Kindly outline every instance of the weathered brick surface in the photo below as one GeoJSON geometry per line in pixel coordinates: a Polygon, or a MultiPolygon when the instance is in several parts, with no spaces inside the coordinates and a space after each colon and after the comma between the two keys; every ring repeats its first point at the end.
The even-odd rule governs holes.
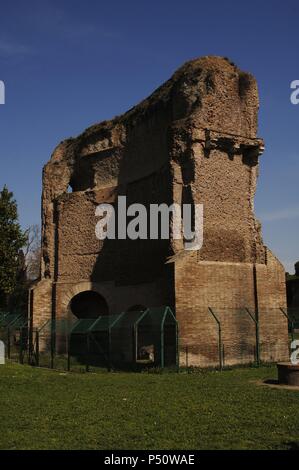
{"type": "Polygon", "coordinates": [[[53,284],[50,280],[46,279],[42,279],[35,288],[31,290],[29,298],[29,318],[34,320],[34,326],[38,328],[42,327],[46,322],[52,318],[52,300],[53,284]]]}
{"type": "Polygon", "coordinates": [[[181,362],[186,363],[186,349],[191,355],[189,362],[195,365],[206,366],[219,363],[218,336],[218,327],[215,320],[208,310],[209,305],[220,320],[221,325],[225,364],[230,364],[255,361],[256,335],[255,324],[246,311],[246,306],[254,316],[257,308],[255,298],[257,294],[260,332],[260,339],[261,359],[265,361],[286,360],[288,355],[287,321],[278,307],[286,305],[283,267],[269,252],[267,265],[256,265],[258,274],[256,284],[254,280],[253,263],[242,263],[210,262],[198,261],[195,257],[187,258],[177,265],[175,274],[176,312],[180,327],[180,344],[181,362]]]}
{"type": "Polygon", "coordinates": [[[263,245],[260,224],[255,218],[253,204],[258,172],[258,160],[264,144],[257,136],[258,93],[255,79],[225,59],[218,57],[204,57],[187,63],[147,99],[123,115],[93,126],[78,137],[64,141],[56,148],[43,173],[43,220],[42,280],[34,289],[32,308],[34,323],[39,324],[46,318],[67,318],[73,314],[70,310],[70,302],[73,296],[85,290],[95,290],[105,298],[110,313],[125,311],[133,305],[155,306],[168,304],[175,310],[180,326],[181,362],[203,366],[216,365],[219,359],[218,326],[207,307],[211,307],[221,322],[224,364],[253,361],[256,350],[256,332],[254,322],[244,308],[259,316],[262,360],[285,359],[287,354],[287,322],[278,308],[286,305],[283,267],[263,245]],[[101,202],[116,203],[117,197],[126,195],[128,204],[140,202],[148,208],[152,203],[204,204],[204,242],[200,251],[185,252],[183,240],[97,240],[95,236],[95,207],[101,202]],[[73,192],[67,193],[70,185],[73,192]]]}

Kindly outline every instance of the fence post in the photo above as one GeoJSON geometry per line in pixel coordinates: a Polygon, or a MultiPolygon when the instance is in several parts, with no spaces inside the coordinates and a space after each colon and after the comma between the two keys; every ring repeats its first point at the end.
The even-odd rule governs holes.
{"type": "Polygon", "coordinates": [[[21,327],[20,330],[20,338],[19,342],[20,340],[19,355],[19,363],[22,364],[23,364],[23,327],[21,327]]]}
{"type": "Polygon", "coordinates": [[[221,371],[223,369],[222,350],[222,336],[221,323],[220,321],[213,311],[211,307],[208,307],[208,311],[211,313],[218,325],[218,342],[219,360],[219,365],[221,371]]]}
{"type": "Polygon", "coordinates": [[[254,321],[255,325],[256,337],[256,360],[258,367],[260,364],[260,346],[259,329],[259,321],[256,313],[255,312],[255,317],[252,315],[249,309],[250,308],[245,308],[245,310],[253,321],[254,321]]]}
{"type": "Polygon", "coordinates": [[[54,369],[54,361],[56,341],[56,320],[52,320],[51,323],[51,354],[50,365],[51,369],[54,369]]]}
{"type": "Polygon", "coordinates": [[[258,313],[256,313],[257,317],[256,318],[256,350],[257,364],[260,365],[260,337],[259,324],[259,320],[258,313]]]}
{"type": "Polygon", "coordinates": [[[189,364],[188,363],[188,345],[186,345],[186,359],[185,357],[186,368],[188,369],[189,364]]]}
{"type": "Polygon", "coordinates": [[[28,345],[28,364],[31,364],[33,353],[33,328],[30,323],[28,334],[29,332],[28,345]]]}
{"type": "Polygon", "coordinates": [[[176,362],[177,372],[179,372],[180,364],[180,360],[179,343],[179,338],[178,323],[176,323],[176,362]]]}
{"type": "Polygon", "coordinates": [[[36,365],[38,368],[39,364],[39,332],[37,328],[36,333],[36,365]]]}
{"type": "Polygon", "coordinates": [[[70,371],[70,359],[71,361],[70,352],[70,333],[68,333],[67,338],[67,371],[70,371]]]}
{"type": "Polygon", "coordinates": [[[9,360],[11,355],[10,352],[11,352],[10,349],[10,329],[8,326],[7,331],[7,357],[9,360]]]}
{"type": "Polygon", "coordinates": [[[134,367],[135,369],[137,368],[138,352],[138,344],[137,327],[135,322],[134,325],[132,329],[132,338],[133,340],[132,355],[134,363],[134,367]]]}
{"type": "Polygon", "coordinates": [[[89,372],[89,359],[90,347],[90,343],[89,332],[87,332],[87,346],[86,363],[86,372],[89,372]]]}
{"type": "Polygon", "coordinates": [[[111,327],[109,327],[108,330],[108,372],[111,372],[111,327]]]}
{"type": "Polygon", "coordinates": [[[290,324],[291,328],[291,335],[292,343],[294,340],[294,323],[293,319],[290,319],[290,317],[287,312],[284,311],[284,308],[280,307],[279,308],[279,309],[287,319],[288,320],[288,324],[290,324]]]}
{"type": "Polygon", "coordinates": [[[164,325],[162,326],[161,324],[160,339],[160,365],[163,370],[165,364],[164,359],[164,325]]]}

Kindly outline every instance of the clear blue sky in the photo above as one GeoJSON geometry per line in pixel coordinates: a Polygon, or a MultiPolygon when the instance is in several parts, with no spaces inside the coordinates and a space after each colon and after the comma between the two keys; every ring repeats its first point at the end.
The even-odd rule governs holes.
{"type": "Polygon", "coordinates": [[[299,2],[291,0],[242,1],[158,0],[111,1],[91,0],[0,0],[0,79],[6,83],[6,104],[0,107],[0,186],[6,183],[14,192],[18,202],[21,222],[24,227],[40,221],[41,170],[57,143],[67,137],[76,135],[89,125],[123,112],[149,94],[164,81],[185,61],[203,55],[224,55],[232,59],[240,68],[252,72],[258,80],[260,97],[259,135],[265,139],[266,150],[261,158],[260,175],[256,200],[256,212],[263,224],[264,241],[284,263],[287,269],[293,272],[293,264],[299,257],[298,235],[299,231],[298,179],[299,171],[299,106],[290,104],[290,82],[299,78],[298,32],[299,2]]]}

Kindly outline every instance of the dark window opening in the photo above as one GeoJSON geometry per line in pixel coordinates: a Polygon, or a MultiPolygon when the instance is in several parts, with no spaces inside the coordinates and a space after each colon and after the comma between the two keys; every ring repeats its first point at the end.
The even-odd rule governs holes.
{"type": "Polygon", "coordinates": [[[100,316],[109,314],[108,306],[105,300],[101,295],[94,291],[85,291],[78,294],[72,299],[70,304],[70,308],[72,312],[76,317],[80,319],[91,318],[97,318],[100,316]]]}

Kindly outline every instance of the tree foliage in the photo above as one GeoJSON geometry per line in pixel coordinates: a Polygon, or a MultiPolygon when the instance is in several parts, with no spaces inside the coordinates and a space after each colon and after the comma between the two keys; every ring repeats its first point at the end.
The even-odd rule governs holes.
{"type": "Polygon", "coordinates": [[[12,192],[11,193],[5,185],[0,194],[0,307],[7,307],[9,297],[15,290],[17,286],[19,273],[20,273],[20,259],[22,258],[21,249],[26,243],[27,236],[25,232],[23,232],[18,221],[17,205],[12,192]]]}

